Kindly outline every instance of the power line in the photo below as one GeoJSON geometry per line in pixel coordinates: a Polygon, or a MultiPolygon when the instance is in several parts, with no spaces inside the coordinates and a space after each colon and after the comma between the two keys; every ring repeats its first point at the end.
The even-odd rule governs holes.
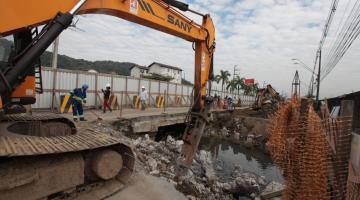
{"type": "Polygon", "coordinates": [[[347,19],[342,26],[341,30],[337,35],[336,39],[331,48],[331,51],[329,51],[328,59],[328,63],[330,63],[330,59],[332,59],[338,52],[341,46],[345,44],[347,39],[349,38],[348,33],[349,35],[350,31],[354,29],[353,27],[356,22],[356,13],[359,7],[359,1],[357,1],[354,5],[349,15],[348,15],[347,19]]]}
{"type": "Polygon", "coordinates": [[[335,33],[335,36],[338,35],[340,28],[341,27],[342,29],[343,26],[340,26],[342,23],[344,19],[346,12],[349,8],[349,7],[351,0],[348,0],[346,7],[339,23],[339,25],[335,33]]]}
{"type": "MultiPolygon", "coordinates": [[[[327,58],[330,59],[336,54],[336,50],[340,47],[339,46],[343,41],[345,37],[345,35],[349,30],[351,25],[354,20],[353,14],[354,16],[355,14],[355,10],[356,6],[354,6],[352,10],[348,16],[347,20],[345,22],[342,26],[341,31],[337,36],[335,42],[334,41],[330,51],[329,52],[327,58]],[[352,21],[350,20],[351,18],[353,19],[352,21]]],[[[356,4],[359,2],[355,3],[356,4]]]]}
{"type": "MultiPolygon", "coordinates": [[[[338,4],[338,0],[332,0],[332,2],[329,14],[325,24],[323,32],[319,45],[316,55],[314,67],[313,72],[313,74],[315,74],[316,64],[318,60],[319,62],[319,70],[317,74],[317,91],[316,100],[318,103],[319,97],[320,82],[321,62],[321,54],[322,48],[327,37],[328,33],[329,30],[333,20],[334,15],[337,9],[338,4]]],[[[313,75],[310,83],[311,84],[313,84],[313,75]]],[[[309,88],[310,90],[310,87],[309,88]]]]}
{"type": "Polygon", "coordinates": [[[346,23],[342,24],[345,14],[349,7],[350,2],[349,0],[345,10],[344,11],[343,16],[342,14],[342,18],[340,22],[337,30],[335,34],[335,38],[332,43],[333,44],[328,46],[331,46],[330,52],[329,50],[326,56],[326,60],[328,60],[329,57],[330,59],[330,54],[331,56],[334,52],[335,48],[339,43],[340,35],[341,35],[345,34],[342,32],[345,30],[344,27],[346,23]],[[341,30],[341,31],[340,33],[339,30],[341,30]],[[341,29],[340,28],[341,26],[341,29]]]}
{"type": "Polygon", "coordinates": [[[332,3],[332,4],[328,17],[326,21],[327,21],[324,28],[322,37],[320,41],[319,48],[318,48],[319,50],[322,49],[324,43],[327,37],[328,33],[330,27],[335,13],[338,5],[338,1],[340,0],[333,0],[332,3]]]}
{"type": "Polygon", "coordinates": [[[360,1],[358,0],[357,0],[350,14],[349,14],[347,19],[343,25],[341,31],[338,35],[336,40],[333,44],[326,63],[325,68],[323,68],[322,73],[321,80],[323,80],[335,67],[343,57],[347,51],[351,46],[360,33],[360,1]]]}

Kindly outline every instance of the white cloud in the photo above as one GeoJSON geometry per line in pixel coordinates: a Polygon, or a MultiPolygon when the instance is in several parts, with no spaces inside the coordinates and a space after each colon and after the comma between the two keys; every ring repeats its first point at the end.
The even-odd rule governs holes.
{"type": "MultiPolygon", "coordinates": [[[[191,8],[206,13],[210,13],[214,20],[216,28],[217,46],[215,57],[215,70],[217,74],[221,68],[232,72],[234,64],[241,67],[241,76],[256,78],[261,85],[264,81],[273,85],[279,92],[283,91],[290,92],[292,79],[296,69],[299,70],[302,81],[308,83],[311,74],[298,66],[293,65],[291,59],[297,57],[312,67],[324,24],[330,8],[330,1],[326,0],[221,0],[188,0],[191,8]]],[[[79,58],[94,60],[108,60],[136,62],[143,65],[147,65],[154,61],[160,62],[180,67],[184,70],[188,79],[192,79],[194,72],[194,53],[191,47],[191,43],[157,31],[128,22],[124,20],[102,15],[88,15],[79,18],[78,27],[86,32],[67,30],[61,35],[60,53],[79,58]]],[[[356,61],[359,56],[360,45],[358,41],[344,59],[322,84],[322,96],[332,96],[360,89],[360,79],[356,78],[359,72],[356,61]]],[[[338,10],[334,20],[334,28],[345,11],[346,4],[340,1],[338,10]]],[[[192,14],[185,14],[193,19],[199,20],[200,18],[192,14]]],[[[331,34],[337,30],[331,30],[331,34]]]]}

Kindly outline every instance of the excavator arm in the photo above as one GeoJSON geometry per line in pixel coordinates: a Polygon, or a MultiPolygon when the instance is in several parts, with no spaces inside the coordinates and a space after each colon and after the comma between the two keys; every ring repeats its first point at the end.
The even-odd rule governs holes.
{"type": "Polygon", "coordinates": [[[202,24],[198,24],[181,13],[175,7],[182,11],[190,11],[187,4],[172,0],[80,0],[39,0],[31,1],[14,0],[10,1],[0,1],[1,12],[0,13],[0,36],[5,36],[33,28],[40,25],[47,24],[44,31],[18,55],[12,65],[5,71],[0,74],[0,108],[11,103],[11,97],[22,98],[35,98],[35,77],[30,73],[31,67],[35,61],[51,44],[58,35],[69,26],[75,14],[85,14],[89,13],[110,15],[130,21],[186,40],[195,44],[195,54],[194,103],[188,121],[188,125],[183,137],[184,143],[182,157],[179,161],[181,165],[188,167],[191,165],[193,157],[198,145],[207,120],[211,99],[206,96],[206,88],[210,75],[212,75],[212,67],[213,55],[215,47],[215,28],[210,15],[203,15],[202,24]]]}

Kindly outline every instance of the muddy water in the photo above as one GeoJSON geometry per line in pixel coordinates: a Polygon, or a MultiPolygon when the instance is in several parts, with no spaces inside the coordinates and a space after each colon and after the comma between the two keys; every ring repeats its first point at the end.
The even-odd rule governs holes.
{"type": "Polygon", "coordinates": [[[264,176],[267,181],[274,181],[278,182],[283,183],[284,180],[278,168],[274,166],[269,155],[264,153],[262,150],[255,148],[247,148],[242,144],[237,144],[231,141],[215,138],[203,137],[201,141],[199,148],[203,150],[210,151],[213,157],[214,167],[217,172],[220,181],[228,181],[232,179],[231,175],[234,170],[235,166],[238,165],[245,171],[249,171],[261,176],[264,176]]]}

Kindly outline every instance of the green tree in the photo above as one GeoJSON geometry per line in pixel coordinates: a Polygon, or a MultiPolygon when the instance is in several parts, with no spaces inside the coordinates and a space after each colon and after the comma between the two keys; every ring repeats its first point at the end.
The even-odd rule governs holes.
{"type": "Polygon", "coordinates": [[[256,84],[251,85],[251,91],[254,95],[255,94],[258,92],[259,88],[259,84],[258,83],[254,83],[256,84]]]}
{"type": "Polygon", "coordinates": [[[234,79],[236,83],[236,89],[239,96],[240,94],[240,90],[243,89],[245,78],[240,78],[242,77],[238,76],[234,79]]]}
{"type": "Polygon", "coordinates": [[[244,83],[242,89],[244,90],[244,94],[246,95],[250,95],[252,92],[252,87],[244,83]]]}
{"type": "Polygon", "coordinates": [[[238,75],[237,77],[229,82],[226,88],[228,90],[229,88],[232,94],[234,94],[236,90],[237,92],[238,96],[240,94],[240,90],[244,87],[244,80],[245,80],[244,78],[240,78],[238,75]]]}
{"type": "Polygon", "coordinates": [[[230,88],[230,93],[233,94],[235,90],[236,88],[237,90],[237,84],[238,84],[236,80],[232,80],[227,82],[226,90],[229,90],[230,88]]]}
{"type": "Polygon", "coordinates": [[[224,85],[226,84],[229,79],[230,75],[229,71],[224,70],[220,70],[220,74],[218,75],[216,75],[215,80],[219,80],[216,82],[220,82],[221,80],[222,84],[222,93],[224,90],[224,85]]]}

